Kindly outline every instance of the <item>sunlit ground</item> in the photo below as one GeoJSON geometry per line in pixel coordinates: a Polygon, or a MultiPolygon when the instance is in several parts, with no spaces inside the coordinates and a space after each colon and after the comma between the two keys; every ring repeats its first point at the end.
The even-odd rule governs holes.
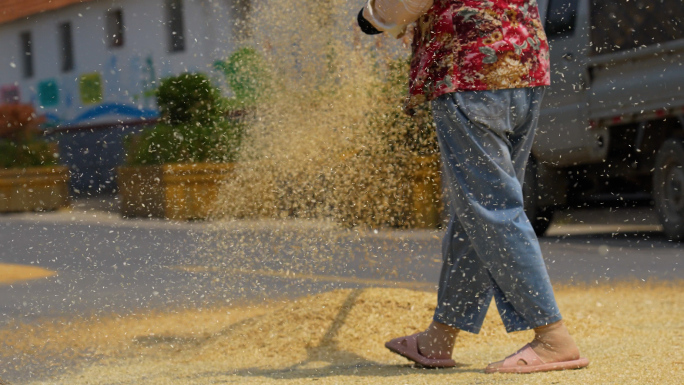
{"type": "Polygon", "coordinates": [[[590,368],[582,370],[528,375],[485,375],[482,370],[488,362],[501,359],[531,339],[530,332],[506,334],[492,306],[480,335],[461,334],[454,357],[462,366],[446,370],[429,370],[414,368],[405,360],[386,351],[382,345],[388,339],[420,330],[429,322],[435,299],[435,293],[398,289],[370,289],[334,291],[290,302],[280,302],[248,307],[233,307],[148,313],[123,316],[112,315],[95,319],[65,319],[25,324],[12,324],[0,330],[0,340],[8,347],[1,350],[4,362],[12,361],[40,372],[51,368],[49,384],[200,384],[228,383],[405,384],[462,384],[485,383],[564,384],[681,384],[684,377],[684,283],[645,284],[639,281],[606,286],[557,287],[557,297],[566,320],[584,355],[591,359],[590,368]]]}
{"type": "Polygon", "coordinates": [[[10,285],[15,283],[50,277],[56,274],[55,272],[40,267],[21,265],[0,263],[0,286],[5,285],[10,285]]]}

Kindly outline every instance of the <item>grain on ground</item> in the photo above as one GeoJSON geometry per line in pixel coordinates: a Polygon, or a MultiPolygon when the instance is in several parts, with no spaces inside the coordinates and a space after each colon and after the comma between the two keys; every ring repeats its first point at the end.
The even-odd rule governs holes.
{"type": "MultiPolygon", "coordinates": [[[[100,360],[74,373],[49,380],[51,384],[135,383],[158,384],[260,383],[366,383],[370,384],[425,383],[437,384],[504,383],[546,384],[551,383],[624,384],[650,383],[679,384],[684,376],[684,297],[683,284],[646,284],[630,283],[611,286],[561,287],[557,289],[558,301],[570,330],[577,339],[583,354],[592,360],[587,370],[537,374],[528,376],[486,375],[481,371],[487,363],[509,354],[531,338],[531,331],[506,334],[496,312],[490,310],[480,335],[461,334],[453,357],[463,365],[449,370],[425,370],[413,368],[407,361],[386,351],[382,345],[387,339],[421,330],[429,323],[435,300],[435,294],[401,289],[367,289],[334,291],[279,304],[272,304],[247,310],[225,308],[146,315],[114,316],[110,319],[77,320],[61,324],[54,323],[13,326],[11,333],[34,334],[29,339],[15,338],[12,347],[17,351],[63,350],[68,347],[84,355],[95,351],[100,360]]],[[[0,338],[6,338],[10,330],[0,330],[0,338]]]]}

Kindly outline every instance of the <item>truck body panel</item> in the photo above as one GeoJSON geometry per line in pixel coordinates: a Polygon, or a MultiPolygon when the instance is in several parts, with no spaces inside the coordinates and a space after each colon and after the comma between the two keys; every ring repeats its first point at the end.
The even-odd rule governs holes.
{"type": "Polygon", "coordinates": [[[589,118],[595,120],[611,119],[618,116],[633,114],[638,115],[648,111],[678,108],[684,106],[684,40],[679,40],[638,50],[595,57],[588,61],[590,77],[589,108],[589,118]]]}
{"type": "Polygon", "coordinates": [[[541,219],[549,223],[554,208],[570,205],[583,205],[610,200],[623,202],[651,201],[659,211],[664,230],[671,239],[684,240],[684,0],[538,0],[550,47],[551,81],[542,106],[537,134],[528,171],[534,174],[525,186],[527,205],[535,205],[528,211],[539,216],[530,218],[539,234],[545,228],[534,222],[541,219]]]}
{"type": "MultiPolygon", "coordinates": [[[[552,83],[546,95],[540,118],[539,131],[533,152],[536,158],[556,167],[565,167],[602,162],[607,158],[610,141],[609,126],[628,122],[645,120],[654,114],[663,116],[682,115],[684,104],[684,69],[682,57],[684,53],[684,38],[619,50],[596,46],[597,41],[604,43],[608,38],[596,37],[594,31],[605,27],[592,24],[592,20],[603,20],[611,16],[596,17],[602,10],[596,8],[598,4],[604,4],[608,0],[540,0],[540,10],[544,13],[551,50],[552,83]],[[571,24],[564,33],[554,33],[554,27],[549,31],[549,23],[554,21],[550,14],[565,9],[562,4],[574,4],[575,14],[570,21],[566,14],[563,19],[571,24]]],[[[678,20],[684,20],[684,8],[679,0],[659,0],[666,4],[679,4],[674,9],[681,14],[671,16],[678,20]]]]}

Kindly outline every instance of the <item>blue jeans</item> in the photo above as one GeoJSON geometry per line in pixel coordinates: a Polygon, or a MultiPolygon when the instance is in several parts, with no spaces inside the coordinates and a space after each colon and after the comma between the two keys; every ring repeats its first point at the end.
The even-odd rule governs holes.
{"type": "Polygon", "coordinates": [[[443,243],[443,265],[440,276],[438,302],[434,317],[435,321],[469,332],[479,333],[493,295],[507,332],[525,330],[553,323],[561,319],[536,235],[523,210],[522,182],[526,164],[534,139],[544,87],[489,91],[460,92],[443,95],[432,102],[433,113],[440,147],[452,216],[443,243]]]}

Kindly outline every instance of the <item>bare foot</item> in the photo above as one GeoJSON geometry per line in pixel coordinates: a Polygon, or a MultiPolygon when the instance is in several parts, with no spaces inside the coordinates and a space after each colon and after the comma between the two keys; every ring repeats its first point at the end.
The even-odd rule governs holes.
{"type": "Polygon", "coordinates": [[[433,359],[450,359],[452,354],[456,338],[460,330],[444,324],[433,321],[427,329],[418,335],[417,340],[418,352],[425,357],[433,359]]]}
{"type": "MultiPolygon", "coordinates": [[[[530,345],[534,351],[544,363],[550,363],[576,360],[580,358],[579,350],[573,339],[562,321],[537,328],[535,328],[535,336],[530,345]]],[[[502,360],[488,365],[487,369],[495,369],[501,367],[504,361],[502,360]]],[[[523,361],[517,363],[522,366],[527,364],[523,361]]]]}

